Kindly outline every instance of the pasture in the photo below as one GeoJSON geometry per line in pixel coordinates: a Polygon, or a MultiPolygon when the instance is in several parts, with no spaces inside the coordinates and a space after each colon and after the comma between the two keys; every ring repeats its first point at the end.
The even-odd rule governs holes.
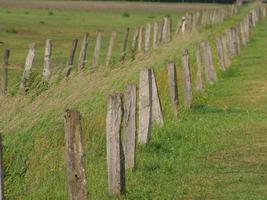
{"type": "MultiPolygon", "coordinates": [[[[233,26],[246,15],[254,5],[243,5],[236,15],[226,18],[223,23],[205,27],[197,32],[192,32],[143,55],[139,55],[135,61],[128,60],[123,64],[117,64],[121,44],[125,28],[134,29],[141,25],[158,20],[167,15],[172,17],[174,28],[179,18],[190,8],[174,10],[155,11],[151,10],[123,10],[105,11],[54,9],[18,8],[4,7],[0,8],[0,39],[2,47],[11,48],[10,67],[10,95],[6,98],[0,98],[0,129],[3,133],[4,143],[5,190],[7,199],[67,199],[66,170],[63,114],[64,109],[73,108],[80,110],[82,115],[84,157],[90,199],[264,199],[266,195],[266,141],[265,137],[266,123],[266,74],[267,22],[262,20],[252,32],[251,39],[247,46],[242,49],[240,55],[234,58],[229,68],[225,71],[220,71],[214,40],[225,28],[233,26]],[[153,127],[151,142],[145,146],[138,146],[137,150],[136,169],[126,172],[126,194],[119,197],[110,197],[107,190],[106,147],[105,120],[107,97],[112,92],[123,91],[125,83],[130,82],[138,83],[139,71],[147,67],[154,68],[165,122],[165,127],[153,127]],[[177,67],[179,99],[183,102],[183,81],[181,58],[183,48],[188,48],[191,61],[192,80],[196,79],[195,45],[204,40],[211,40],[215,65],[219,81],[213,85],[205,85],[205,91],[199,94],[193,85],[193,107],[188,111],[181,105],[178,119],[173,116],[169,99],[166,66],[169,60],[175,59],[177,67]],[[84,73],[74,72],[67,84],[60,75],[67,63],[72,39],[78,38],[80,42],[85,32],[89,32],[88,61],[84,73]],[[97,30],[102,30],[104,37],[101,58],[103,63],[110,34],[115,28],[118,34],[118,42],[115,48],[113,65],[109,68],[102,66],[93,72],[90,68],[97,30]],[[34,62],[31,80],[31,89],[27,96],[19,95],[17,91],[27,52],[27,45],[32,42],[37,42],[37,54],[34,62]],[[54,74],[46,89],[35,87],[40,83],[43,63],[44,43],[48,38],[53,40],[52,70],[54,74]]],[[[206,4],[203,8],[212,8],[206,4]]]]}

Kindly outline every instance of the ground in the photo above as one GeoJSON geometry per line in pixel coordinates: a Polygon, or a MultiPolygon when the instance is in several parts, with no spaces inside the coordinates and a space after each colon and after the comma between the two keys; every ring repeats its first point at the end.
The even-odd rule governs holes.
{"type": "Polygon", "coordinates": [[[204,94],[198,94],[194,89],[194,101],[192,109],[188,111],[183,109],[183,83],[180,61],[181,53],[183,48],[189,48],[193,80],[195,72],[194,47],[200,41],[207,38],[213,43],[215,37],[226,27],[234,25],[248,10],[247,6],[240,11],[238,15],[217,26],[207,28],[196,34],[191,34],[183,38],[177,38],[172,42],[132,62],[128,62],[113,69],[102,68],[94,72],[88,70],[82,73],[75,73],[67,84],[63,81],[51,84],[49,88],[37,94],[35,89],[26,97],[18,95],[0,99],[0,129],[4,135],[4,158],[6,194],[8,199],[66,199],[65,156],[63,112],[67,108],[74,108],[80,110],[82,114],[85,159],[90,199],[111,199],[107,193],[107,186],[105,136],[105,116],[107,95],[114,91],[122,91],[126,82],[138,82],[138,76],[140,69],[151,66],[155,70],[165,121],[165,128],[153,127],[151,143],[144,147],[137,146],[137,166],[133,172],[127,171],[126,183],[127,193],[119,199],[218,199],[262,200],[267,198],[267,162],[266,158],[267,102],[266,88],[267,74],[267,21],[261,22],[253,32],[248,46],[242,48],[241,55],[234,59],[226,72],[220,72],[216,58],[215,59],[219,80],[214,86],[206,86],[204,94]],[[169,100],[166,66],[166,61],[176,57],[181,108],[178,120],[173,116],[169,100]]]}

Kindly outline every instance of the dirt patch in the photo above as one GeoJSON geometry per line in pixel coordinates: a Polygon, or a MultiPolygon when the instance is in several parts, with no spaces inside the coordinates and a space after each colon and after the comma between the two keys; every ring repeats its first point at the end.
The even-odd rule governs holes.
{"type": "Polygon", "coordinates": [[[54,1],[42,1],[38,2],[32,1],[1,1],[0,6],[4,7],[17,8],[29,8],[52,9],[57,9],[76,10],[99,11],[125,11],[129,10],[152,11],[171,11],[188,10],[211,9],[218,8],[218,4],[201,4],[179,3],[163,3],[141,2],[115,2],[87,1],[89,2],[81,1],[66,1],[62,2],[54,1]]]}

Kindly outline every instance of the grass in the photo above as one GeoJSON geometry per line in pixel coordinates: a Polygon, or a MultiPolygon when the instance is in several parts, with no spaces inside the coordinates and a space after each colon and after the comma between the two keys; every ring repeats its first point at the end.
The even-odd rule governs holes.
{"type": "MultiPolygon", "coordinates": [[[[249,7],[244,7],[238,15],[222,24],[206,30],[186,36],[182,39],[177,38],[171,43],[133,62],[128,62],[113,69],[103,69],[93,72],[75,73],[67,84],[63,81],[56,81],[57,77],[53,77],[53,81],[58,83],[38,95],[34,89],[28,97],[18,96],[11,96],[6,99],[0,99],[0,128],[4,135],[5,186],[8,199],[66,199],[65,152],[63,118],[63,109],[68,108],[79,109],[82,113],[83,119],[84,149],[90,199],[111,199],[107,193],[107,185],[105,143],[105,122],[106,96],[113,91],[122,91],[126,82],[138,82],[138,72],[145,67],[153,67],[155,71],[165,119],[165,127],[161,129],[154,127],[151,143],[144,147],[138,147],[136,169],[132,172],[127,172],[127,194],[119,199],[247,199],[264,199],[266,195],[266,139],[265,135],[267,114],[266,109],[267,98],[265,85],[267,70],[266,66],[267,32],[267,21],[262,22],[254,31],[249,45],[243,49],[240,56],[233,61],[230,69],[223,73],[218,71],[218,62],[216,65],[220,79],[216,85],[207,87],[203,94],[198,94],[194,91],[194,104],[190,112],[185,112],[182,107],[178,121],[172,114],[168,95],[167,76],[165,66],[167,60],[176,58],[178,69],[178,80],[181,102],[183,94],[180,60],[181,50],[187,46],[190,50],[191,62],[194,74],[193,46],[198,42],[206,38],[212,39],[226,27],[232,25],[243,16],[249,7]]],[[[132,13],[129,19],[133,17],[132,13]]]]}

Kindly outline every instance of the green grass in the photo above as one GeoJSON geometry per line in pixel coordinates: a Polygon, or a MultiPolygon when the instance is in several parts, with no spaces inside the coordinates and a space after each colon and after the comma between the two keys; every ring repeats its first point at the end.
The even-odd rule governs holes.
{"type": "Polygon", "coordinates": [[[37,96],[34,89],[28,97],[18,96],[11,96],[6,99],[0,99],[0,128],[4,135],[4,154],[6,194],[8,199],[66,199],[65,152],[63,117],[63,109],[68,108],[79,109],[82,113],[83,119],[84,149],[90,199],[113,199],[108,197],[107,186],[105,136],[105,115],[107,95],[113,91],[121,91],[127,82],[137,82],[140,69],[151,66],[155,69],[165,120],[165,127],[161,129],[154,127],[151,143],[145,147],[138,147],[136,169],[132,172],[127,172],[127,194],[119,199],[262,199],[266,199],[266,183],[267,179],[266,170],[266,139],[265,135],[267,115],[266,77],[267,21],[261,22],[253,32],[251,41],[247,47],[242,49],[241,55],[233,61],[230,69],[223,73],[218,71],[218,62],[216,66],[220,79],[216,85],[207,87],[203,94],[198,94],[194,91],[194,104],[192,109],[187,112],[182,109],[178,121],[172,114],[169,99],[167,77],[165,66],[167,60],[176,57],[178,69],[178,82],[182,105],[183,88],[180,61],[181,49],[187,46],[190,50],[191,62],[194,74],[193,46],[198,42],[206,38],[212,39],[226,27],[233,25],[249,9],[245,7],[238,15],[222,24],[195,34],[191,34],[182,39],[177,38],[171,43],[131,63],[129,62],[114,69],[103,69],[93,72],[75,73],[67,84],[62,80],[37,96]]]}

